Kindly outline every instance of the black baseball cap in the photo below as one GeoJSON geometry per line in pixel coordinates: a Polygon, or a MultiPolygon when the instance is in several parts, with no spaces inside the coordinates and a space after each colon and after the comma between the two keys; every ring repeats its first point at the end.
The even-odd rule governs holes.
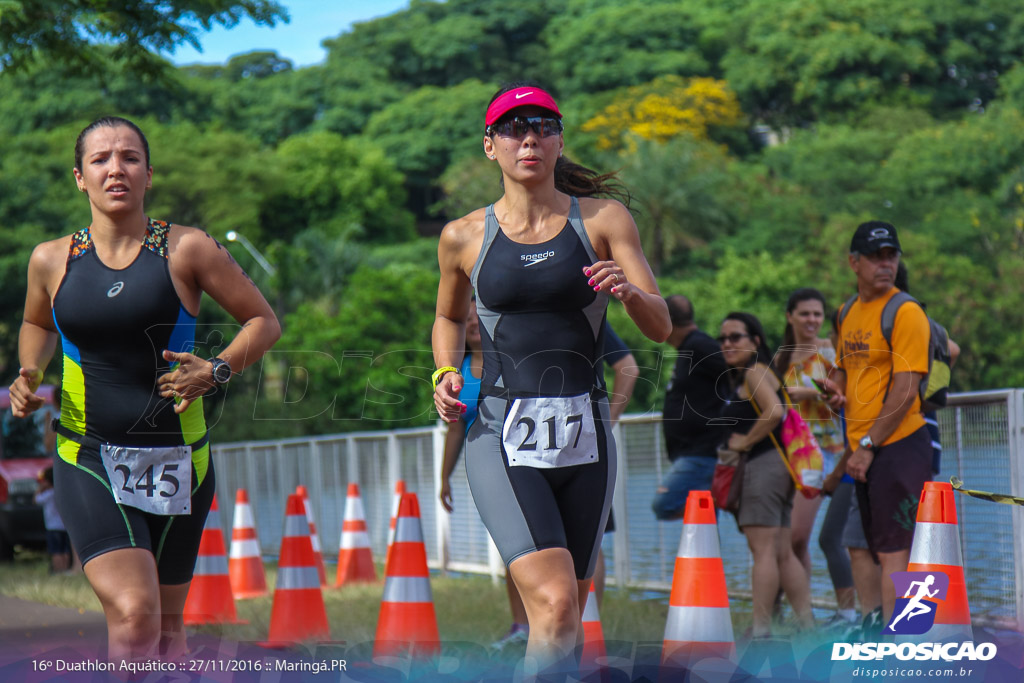
{"type": "Polygon", "coordinates": [[[890,247],[902,252],[895,227],[888,223],[880,221],[869,221],[859,225],[851,241],[850,253],[872,254],[883,248],[890,247]]]}

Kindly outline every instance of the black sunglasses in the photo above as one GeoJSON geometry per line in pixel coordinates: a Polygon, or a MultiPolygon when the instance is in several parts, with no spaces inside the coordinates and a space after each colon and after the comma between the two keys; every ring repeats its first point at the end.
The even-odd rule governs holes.
{"type": "Polygon", "coordinates": [[[524,137],[528,130],[532,130],[541,137],[547,137],[559,134],[563,129],[562,120],[556,117],[538,116],[527,117],[523,116],[515,116],[497,122],[485,128],[485,134],[491,136],[495,134],[505,137],[520,138],[524,137]]]}
{"type": "Polygon", "coordinates": [[[727,335],[721,335],[717,337],[717,340],[720,345],[725,343],[727,341],[732,344],[736,344],[742,339],[751,337],[751,335],[742,333],[735,332],[727,335]]]}

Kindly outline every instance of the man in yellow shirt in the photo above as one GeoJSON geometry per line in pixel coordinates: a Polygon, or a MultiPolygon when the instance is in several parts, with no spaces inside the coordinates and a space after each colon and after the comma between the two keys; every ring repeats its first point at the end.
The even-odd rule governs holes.
{"type": "Polygon", "coordinates": [[[840,329],[837,364],[827,388],[831,390],[830,402],[835,409],[845,404],[847,436],[853,451],[847,462],[847,471],[857,482],[857,493],[863,526],[870,550],[881,566],[881,594],[884,624],[891,617],[896,597],[890,574],[907,570],[918,502],[924,483],[931,480],[931,441],[920,410],[919,383],[928,370],[929,320],[920,306],[912,301],[898,308],[889,345],[881,330],[882,311],[889,299],[899,291],[894,285],[901,249],[895,228],[886,222],[872,221],[859,225],[851,242],[849,263],[857,278],[858,297],[844,313],[840,329]]]}

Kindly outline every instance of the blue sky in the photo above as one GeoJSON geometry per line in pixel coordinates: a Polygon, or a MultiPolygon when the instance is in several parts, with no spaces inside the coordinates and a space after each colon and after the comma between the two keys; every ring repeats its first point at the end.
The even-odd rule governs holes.
{"type": "Polygon", "coordinates": [[[287,24],[278,22],[275,27],[257,26],[249,19],[245,19],[232,29],[226,29],[218,25],[208,32],[199,34],[203,52],[198,52],[189,45],[179,46],[173,54],[165,54],[175,65],[196,64],[225,64],[232,56],[256,50],[274,50],[281,56],[292,61],[297,68],[322,62],[327,56],[320,44],[323,39],[335,37],[349,28],[352,23],[387,15],[408,6],[408,0],[277,0],[288,12],[291,20],[287,24]]]}

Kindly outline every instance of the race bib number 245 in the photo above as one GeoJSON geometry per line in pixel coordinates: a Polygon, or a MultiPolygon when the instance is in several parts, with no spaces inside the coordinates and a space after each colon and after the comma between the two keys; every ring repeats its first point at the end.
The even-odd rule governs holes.
{"type": "Polygon", "coordinates": [[[140,448],[102,444],[101,457],[111,485],[112,492],[117,503],[160,515],[191,514],[191,446],[140,448]]]}

